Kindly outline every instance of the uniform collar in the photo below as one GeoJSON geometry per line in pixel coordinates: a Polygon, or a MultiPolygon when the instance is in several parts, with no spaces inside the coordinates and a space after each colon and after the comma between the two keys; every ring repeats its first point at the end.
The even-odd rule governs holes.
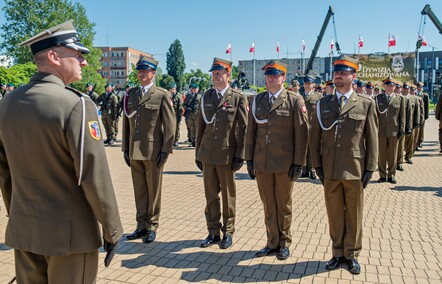
{"type": "Polygon", "coordinates": [[[228,84],[225,88],[220,91],[219,91],[216,89],[215,89],[217,93],[217,94],[221,94],[221,96],[225,96],[224,95],[227,90],[229,86],[228,84]]]}
{"type": "Polygon", "coordinates": [[[336,91],[336,95],[338,99],[339,100],[341,96],[345,96],[347,101],[348,100],[349,100],[350,97],[353,92],[353,90],[350,90],[350,91],[344,94],[339,93],[341,92],[336,91]]]}
{"type": "Polygon", "coordinates": [[[140,86],[141,92],[142,90],[142,93],[144,88],[144,93],[148,93],[146,92],[153,86],[154,82],[154,81],[149,84],[143,87],[144,86],[140,86]]]}

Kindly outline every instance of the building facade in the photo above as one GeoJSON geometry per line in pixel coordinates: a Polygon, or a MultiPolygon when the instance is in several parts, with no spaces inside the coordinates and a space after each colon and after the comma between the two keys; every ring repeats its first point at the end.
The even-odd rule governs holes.
{"type": "Polygon", "coordinates": [[[130,47],[96,47],[101,50],[102,54],[101,63],[102,68],[99,72],[102,77],[106,79],[108,83],[113,83],[119,89],[123,88],[127,81],[129,76],[132,71],[132,64],[136,64],[136,63],[142,55],[151,57],[152,55],[146,52],[140,51],[130,47]]]}

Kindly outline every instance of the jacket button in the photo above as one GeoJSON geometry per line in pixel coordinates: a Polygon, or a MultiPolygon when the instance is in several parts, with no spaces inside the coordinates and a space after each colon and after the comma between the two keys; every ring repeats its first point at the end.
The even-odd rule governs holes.
{"type": "Polygon", "coordinates": [[[339,144],[337,144],[337,147],[341,147],[341,145],[339,144]]]}

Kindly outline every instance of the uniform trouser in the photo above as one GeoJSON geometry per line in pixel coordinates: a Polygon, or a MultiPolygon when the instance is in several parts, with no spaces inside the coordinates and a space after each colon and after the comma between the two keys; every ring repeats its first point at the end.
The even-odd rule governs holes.
{"type": "Polygon", "coordinates": [[[442,120],[440,120],[439,123],[439,133],[438,131],[439,137],[440,148],[442,151],[442,120]]]}
{"type": "Polygon", "coordinates": [[[308,147],[307,151],[307,155],[306,166],[303,167],[303,173],[315,173],[315,169],[311,166],[311,154],[310,147],[308,147]]]}
{"type": "Polygon", "coordinates": [[[425,120],[424,118],[421,128],[421,132],[420,130],[419,135],[418,144],[416,145],[421,145],[424,139],[424,132],[425,124],[425,120]]]}
{"type": "Polygon", "coordinates": [[[410,135],[406,135],[405,138],[404,149],[405,147],[405,159],[410,159],[413,157],[415,148],[413,148],[414,143],[414,139],[416,128],[415,128],[410,135]]]}
{"type": "Polygon", "coordinates": [[[162,171],[163,172],[164,165],[160,168],[157,167],[156,161],[152,160],[131,160],[131,170],[134,190],[136,209],[136,213],[137,229],[141,230],[146,229],[156,231],[159,224],[159,218],[161,206],[162,171]]]}
{"type": "Polygon", "coordinates": [[[16,249],[14,250],[16,275],[18,284],[32,284],[49,283],[47,284],[70,283],[75,284],[82,283],[87,284],[96,282],[96,277],[98,269],[98,250],[86,253],[73,254],[65,256],[47,256],[16,249]]]}
{"type": "Polygon", "coordinates": [[[404,135],[398,140],[397,155],[397,164],[401,164],[404,163],[404,157],[405,139],[405,135],[404,135]]]}
{"type": "Polygon", "coordinates": [[[103,114],[102,117],[102,122],[106,132],[106,135],[107,139],[115,139],[115,133],[114,120],[113,120],[111,115],[103,114]]]}
{"type": "Polygon", "coordinates": [[[421,131],[423,131],[422,127],[418,127],[414,130],[417,132],[413,132],[414,137],[413,144],[413,156],[414,154],[414,153],[417,147],[418,143],[419,136],[421,131]]]}
{"type": "Polygon", "coordinates": [[[187,117],[186,117],[185,121],[190,133],[190,138],[192,142],[195,142],[196,140],[196,131],[197,115],[193,114],[191,114],[187,117]]]}
{"type": "Polygon", "coordinates": [[[236,187],[234,179],[234,174],[231,169],[231,165],[216,165],[205,163],[203,163],[203,177],[206,201],[205,215],[207,224],[208,231],[210,235],[220,235],[220,230],[224,233],[234,234],[235,229],[236,196],[236,187]],[[223,224],[220,223],[221,213],[220,199],[219,195],[220,191],[222,198],[222,212],[223,224]]]}
{"type": "Polygon", "coordinates": [[[388,172],[388,178],[394,177],[396,172],[397,163],[397,159],[398,137],[379,137],[379,150],[378,165],[379,173],[381,178],[386,178],[388,172]]]}
{"type": "Polygon", "coordinates": [[[292,238],[290,229],[292,220],[292,199],[293,183],[289,178],[287,173],[276,173],[256,172],[256,176],[259,193],[264,207],[265,221],[267,236],[267,246],[272,249],[276,249],[282,247],[289,247],[292,242],[292,238]]]}
{"type": "Polygon", "coordinates": [[[177,117],[176,123],[176,127],[175,138],[174,142],[178,142],[180,137],[180,127],[181,117],[177,117]]]}
{"type": "Polygon", "coordinates": [[[117,115],[117,119],[113,121],[114,130],[115,130],[114,138],[115,140],[118,134],[119,128],[118,126],[119,122],[119,118],[117,115]]]}
{"type": "Polygon", "coordinates": [[[330,236],[332,240],[332,252],[334,257],[340,257],[344,256],[347,259],[356,259],[361,251],[362,247],[363,201],[364,196],[361,180],[340,180],[324,179],[324,193],[329,225],[330,236]]]}

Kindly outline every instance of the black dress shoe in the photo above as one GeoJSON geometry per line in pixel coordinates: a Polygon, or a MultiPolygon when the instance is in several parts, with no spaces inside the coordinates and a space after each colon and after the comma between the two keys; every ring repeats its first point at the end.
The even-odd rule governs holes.
{"type": "Polygon", "coordinates": [[[405,159],[406,163],[411,164],[413,164],[413,161],[410,159],[406,159],[406,161],[405,159]]]}
{"type": "Polygon", "coordinates": [[[382,178],[382,177],[378,179],[377,182],[380,183],[388,181],[385,179],[387,178],[382,178]]]}
{"type": "Polygon", "coordinates": [[[104,142],[104,144],[108,144],[110,140],[111,139],[106,139],[104,142]]]}
{"type": "Polygon", "coordinates": [[[221,241],[220,246],[221,249],[225,249],[230,248],[233,244],[232,236],[228,233],[225,233],[221,241]]]}
{"type": "Polygon", "coordinates": [[[307,172],[303,172],[305,173],[302,173],[300,177],[303,178],[308,178],[309,177],[309,173],[307,172]]]}
{"type": "Polygon", "coordinates": [[[288,247],[281,247],[279,250],[279,251],[277,255],[277,259],[280,260],[286,260],[289,256],[290,255],[290,251],[288,247]]]}
{"type": "Polygon", "coordinates": [[[397,170],[400,171],[404,171],[404,169],[402,165],[403,164],[398,164],[397,166],[397,170]]]}
{"type": "Polygon", "coordinates": [[[315,180],[316,179],[316,175],[313,171],[311,174],[310,172],[310,179],[315,180]]]}
{"type": "Polygon", "coordinates": [[[334,257],[328,261],[325,267],[325,268],[329,270],[333,270],[339,268],[341,264],[345,262],[345,258],[343,257],[334,257]]]}
{"type": "Polygon", "coordinates": [[[143,238],[143,242],[146,243],[150,243],[154,241],[156,237],[156,232],[151,230],[148,230],[146,234],[143,238]]]}
{"type": "Polygon", "coordinates": [[[361,269],[360,265],[356,259],[347,259],[346,261],[347,263],[349,272],[353,274],[360,274],[361,270],[361,269]]]}
{"type": "Polygon", "coordinates": [[[209,235],[205,240],[204,239],[200,245],[200,247],[204,248],[205,247],[209,247],[213,245],[214,244],[219,243],[221,239],[219,235],[209,235]]]}
{"type": "Polygon", "coordinates": [[[279,252],[279,249],[272,249],[267,246],[255,253],[255,257],[263,257],[271,254],[277,252],[279,252]]]}
{"type": "Polygon", "coordinates": [[[391,177],[387,179],[388,182],[394,184],[398,183],[397,182],[394,177],[391,177]]]}
{"type": "Polygon", "coordinates": [[[127,239],[129,240],[133,240],[141,238],[146,235],[147,231],[146,229],[140,229],[142,230],[136,229],[134,232],[126,236],[127,239]]]}

